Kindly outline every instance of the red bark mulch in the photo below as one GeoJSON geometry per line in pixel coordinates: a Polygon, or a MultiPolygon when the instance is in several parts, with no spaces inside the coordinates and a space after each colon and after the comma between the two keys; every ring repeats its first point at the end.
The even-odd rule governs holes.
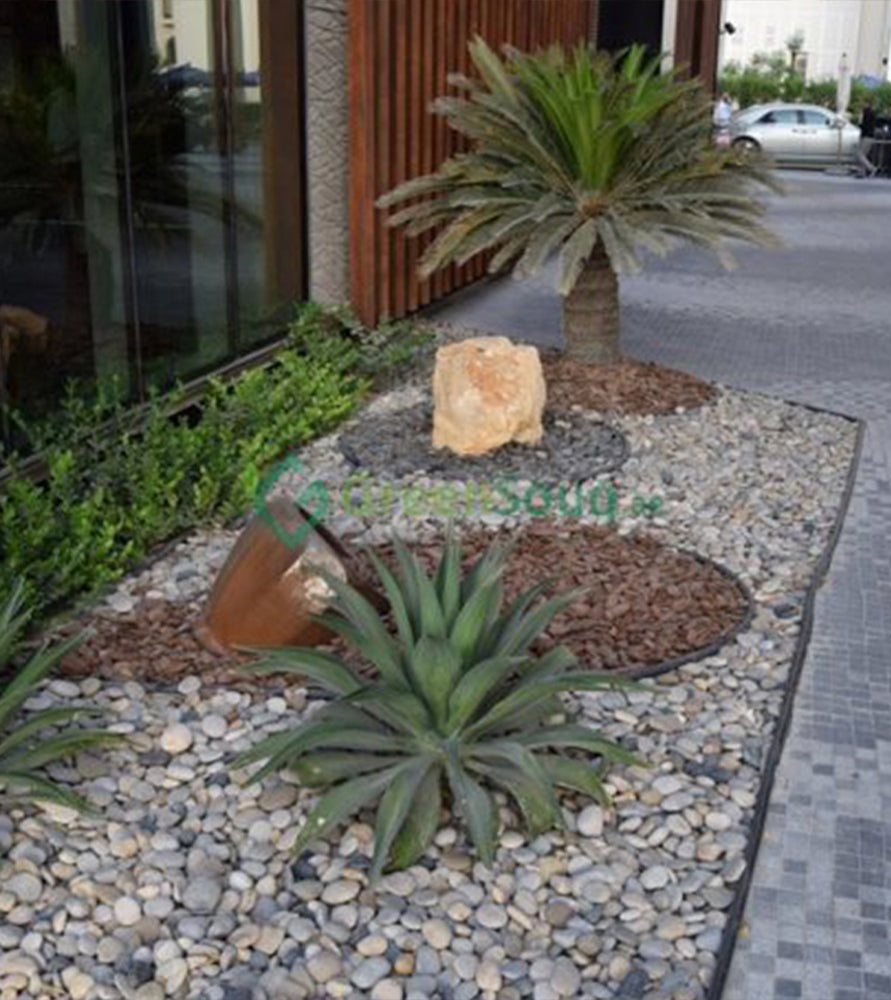
{"type": "MultiPolygon", "coordinates": [[[[516,541],[504,577],[507,600],[534,583],[553,578],[555,593],[583,585],[591,590],[554,620],[543,641],[542,648],[556,641],[567,645],[583,664],[594,669],[652,668],[672,659],[688,656],[730,636],[747,620],[750,600],[740,585],[710,562],[673,549],[646,535],[623,537],[608,527],[565,527],[542,521],[517,529],[494,533],[481,528],[464,533],[461,544],[469,562],[492,543],[516,541]]],[[[282,685],[283,678],[246,677],[238,672],[241,656],[219,657],[203,649],[193,633],[201,611],[194,605],[146,600],[127,615],[104,613],[92,620],[93,635],[62,664],[64,673],[174,683],[188,674],[199,674],[206,683],[251,687],[260,684],[282,685]]],[[[426,566],[433,568],[442,546],[439,542],[412,545],[426,566]]]]}
{"type": "Polygon", "coordinates": [[[668,413],[679,409],[690,410],[709,404],[717,397],[715,386],[692,375],[651,363],[627,359],[611,365],[590,365],[552,354],[541,357],[547,389],[547,403],[549,407],[568,409],[573,406],[599,411],[613,411],[636,415],[668,413]]]}
{"type": "MultiPolygon", "coordinates": [[[[468,564],[493,543],[515,544],[503,578],[508,601],[530,586],[550,578],[555,594],[580,586],[590,591],[553,620],[542,647],[558,642],[567,645],[583,665],[604,670],[651,668],[675,658],[685,657],[731,635],[747,620],[751,600],[738,582],[716,565],[693,554],[672,549],[649,535],[621,536],[613,529],[596,526],[557,527],[544,521],[494,534],[481,528],[462,536],[462,547],[468,564]]],[[[441,545],[412,546],[430,570],[436,564],[441,545]]]]}

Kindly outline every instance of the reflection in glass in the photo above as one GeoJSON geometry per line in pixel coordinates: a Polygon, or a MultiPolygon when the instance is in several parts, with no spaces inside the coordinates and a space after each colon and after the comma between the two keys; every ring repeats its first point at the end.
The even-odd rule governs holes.
{"type": "Polygon", "coordinates": [[[60,392],[65,378],[75,377],[89,383],[98,376],[119,378],[126,390],[129,376],[126,322],[120,266],[120,219],[114,91],[111,80],[113,39],[105,5],[0,3],[0,32],[7,54],[0,96],[0,276],[0,390],[10,405],[38,412],[60,392]]]}
{"type": "Polygon", "coordinates": [[[300,283],[292,236],[300,228],[281,207],[283,191],[299,183],[299,165],[270,155],[273,122],[277,137],[298,135],[299,101],[278,102],[275,117],[266,106],[263,80],[293,69],[294,39],[278,38],[270,16],[294,18],[286,4],[259,4],[259,0],[43,0],[0,4],[0,403],[35,413],[54,407],[67,381],[76,378],[84,389],[112,380],[128,398],[141,398],[147,389],[205,373],[280,331],[283,300],[292,298],[300,283]],[[293,182],[282,171],[295,170],[293,182]]]}
{"type": "Polygon", "coordinates": [[[134,249],[140,350],[145,379],[166,386],[177,378],[208,369],[228,357],[233,351],[226,307],[227,251],[223,179],[227,149],[218,142],[220,109],[214,100],[214,68],[212,39],[214,4],[211,0],[173,0],[168,18],[160,0],[120,4],[125,57],[123,68],[131,173],[138,211],[134,213],[134,249]],[[182,62],[164,65],[161,60],[171,41],[182,62]]]}

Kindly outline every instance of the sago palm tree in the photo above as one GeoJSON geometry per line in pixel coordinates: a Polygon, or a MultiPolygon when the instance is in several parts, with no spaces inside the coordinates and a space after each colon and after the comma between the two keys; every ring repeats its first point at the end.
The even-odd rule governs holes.
{"type": "Polygon", "coordinates": [[[530,274],[559,252],[558,289],[564,300],[564,334],[569,355],[585,361],[608,362],[619,359],[618,272],[640,267],[642,249],[663,254],[681,238],[716,250],[726,266],[732,263],[723,241],[737,239],[769,245],[776,241],[759,220],[765,208],[752,196],[754,185],[777,187],[765,164],[713,145],[708,100],[699,84],[659,72],[659,59],[647,59],[641,46],[613,58],[582,45],[569,52],[557,46],[530,56],[508,48],[502,59],[479,37],[469,47],[478,80],[452,75],[449,82],[467,92],[467,97],[443,97],[434,102],[433,110],[447,119],[451,127],[468,138],[470,149],[445,161],[435,173],[405,182],[379,200],[381,208],[413,200],[390,217],[390,226],[405,225],[408,236],[440,229],[419,264],[422,278],[450,263],[464,263],[477,253],[493,249],[491,272],[513,264],[519,277],[530,274]]]}

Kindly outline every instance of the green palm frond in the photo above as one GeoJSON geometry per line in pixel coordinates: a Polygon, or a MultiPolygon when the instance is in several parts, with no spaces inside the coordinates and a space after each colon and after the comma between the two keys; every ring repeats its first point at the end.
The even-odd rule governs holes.
{"type": "Polygon", "coordinates": [[[237,767],[264,762],[251,778],[254,782],[284,768],[292,771],[306,785],[323,792],[298,837],[298,850],[379,798],[372,874],[413,863],[425,850],[437,830],[446,786],[453,810],[463,820],[480,858],[488,864],[494,856],[497,810],[491,791],[501,789],[514,801],[529,830],[537,832],[562,821],[554,787],[560,785],[605,800],[601,767],[590,762],[635,762],[633,755],[582,724],[549,725],[562,691],[598,690],[615,685],[611,676],[574,670],[575,658],[561,645],[539,655],[532,648],[555,616],[578,600],[580,590],[545,598],[549,584],[536,584],[504,609],[502,578],[509,553],[490,548],[465,572],[459,546],[450,535],[432,576],[404,545],[395,544],[395,567],[371,555],[390,605],[392,628],[346,584],[336,586],[336,606],[326,620],[352,641],[377,670],[377,679],[367,680],[330,655],[302,649],[277,650],[251,669],[300,672],[340,696],[297,725],[267,737],[240,757],[237,767]]]}
{"type": "MultiPolygon", "coordinates": [[[[94,715],[95,711],[85,707],[69,706],[47,709],[31,715],[13,727],[12,723],[35,688],[64,657],[79,644],[83,636],[74,636],[53,645],[45,644],[22,663],[8,678],[0,682],[0,795],[46,801],[86,811],[90,808],[82,798],[56,784],[41,772],[46,765],[69,758],[81,752],[120,743],[122,736],[105,730],[68,725],[83,717],[94,715]]],[[[24,606],[24,588],[20,583],[0,607],[0,677],[10,675],[12,659],[21,645],[31,616],[24,606]]]]}
{"type": "Polygon", "coordinates": [[[469,47],[476,78],[453,76],[449,80],[465,94],[437,99],[432,108],[470,141],[471,149],[444,162],[434,173],[407,181],[377,201],[385,209],[409,202],[389,217],[390,226],[405,226],[408,236],[440,228],[418,264],[422,278],[451,263],[461,264],[481,251],[495,251],[490,271],[513,264],[520,276],[530,274],[560,252],[559,291],[568,296],[588,258],[601,246],[616,272],[639,268],[642,250],[663,254],[683,239],[714,250],[728,267],[733,262],[724,244],[731,239],[775,246],[775,238],[760,221],[764,208],[752,195],[756,188],[780,189],[764,162],[716,147],[711,140],[709,100],[698,82],[660,72],[660,60],[648,58],[642,45],[614,57],[582,45],[570,51],[555,47],[530,55],[508,47],[500,57],[478,36],[469,47]]]}

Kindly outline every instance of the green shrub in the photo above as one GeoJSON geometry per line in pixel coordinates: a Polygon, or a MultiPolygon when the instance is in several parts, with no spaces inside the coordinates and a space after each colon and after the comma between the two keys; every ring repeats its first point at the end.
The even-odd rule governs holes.
{"type": "MultiPolygon", "coordinates": [[[[9,590],[18,578],[24,580],[27,596],[37,610],[46,610],[115,580],[157,544],[199,524],[230,518],[246,509],[267,467],[288,451],[333,428],[352,411],[368,389],[377,367],[391,364],[393,354],[410,336],[410,327],[393,331],[386,354],[376,356],[341,319],[313,305],[300,309],[287,342],[268,367],[251,369],[230,380],[211,379],[197,412],[172,415],[182,401],[182,391],[153,396],[135,416],[111,385],[90,399],[72,388],[56,418],[36,425],[22,424],[33,451],[41,452],[48,474],[38,482],[21,475],[11,479],[0,499],[0,587],[9,590]]],[[[15,472],[22,464],[15,455],[8,463],[15,472]]]]}
{"type": "Polygon", "coordinates": [[[83,799],[49,779],[42,771],[45,766],[83,751],[118,743],[123,739],[110,731],[66,725],[78,718],[92,713],[86,708],[66,707],[46,709],[30,716],[14,728],[10,725],[35,687],[63,657],[79,643],[80,637],[76,636],[53,646],[45,645],[32,655],[13,673],[11,661],[19,646],[31,615],[23,609],[23,586],[18,583],[0,607],[0,741],[0,792],[6,798],[19,797],[48,801],[80,810],[89,809],[83,799]]]}
{"type": "Polygon", "coordinates": [[[351,360],[355,369],[379,382],[390,384],[398,380],[432,347],[433,333],[407,320],[383,323],[376,328],[368,328],[358,320],[348,307],[324,307],[317,304],[308,304],[290,327],[290,335],[293,342],[300,344],[321,335],[336,337],[349,344],[352,350],[351,360]]]}
{"type": "Polygon", "coordinates": [[[255,782],[280,769],[291,769],[307,786],[328,789],[308,817],[294,845],[297,852],[371,801],[380,798],[371,875],[376,877],[388,862],[396,869],[413,863],[424,851],[437,830],[446,783],[453,808],[463,819],[481,860],[492,862],[498,815],[487,786],[499,787],[515,801],[530,832],[538,833],[562,822],[555,786],[562,786],[602,800],[606,798],[598,769],[564,751],[582,749],[605,760],[635,761],[631,754],[582,725],[553,721],[560,691],[603,689],[615,682],[607,675],[572,670],[575,657],[560,645],[539,656],[530,649],[554,615],[579,597],[578,590],[540,601],[547,584],[535,586],[502,611],[502,578],[506,554],[493,548],[463,575],[459,548],[450,538],[432,580],[404,546],[396,545],[397,574],[372,553],[397,631],[393,634],[368,601],[348,585],[332,579],[337,604],[321,619],[360,650],[378,672],[375,680],[365,680],[343,661],[312,648],[274,651],[250,669],[269,672],[287,671],[306,676],[338,696],[297,726],[267,737],[236,761],[236,767],[266,761],[252,777],[255,782]]]}
{"type": "MultiPolygon", "coordinates": [[[[794,101],[815,104],[835,111],[837,96],[837,80],[830,78],[805,82],[801,75],[790,67],[787,56],[780,52],[772,55],[758,55],[745,67],[731,61],[725,66],[718,82],[719,91],[729,93],[743,108],[755,104],[776,101],[794,101]]],[[[891,113],[891,82],[883,82],[878,87],[868,88],[861,80],[853,79],[848,114],[857,120],[865,103],[870,100],[874,108],[891,113]]]]}

